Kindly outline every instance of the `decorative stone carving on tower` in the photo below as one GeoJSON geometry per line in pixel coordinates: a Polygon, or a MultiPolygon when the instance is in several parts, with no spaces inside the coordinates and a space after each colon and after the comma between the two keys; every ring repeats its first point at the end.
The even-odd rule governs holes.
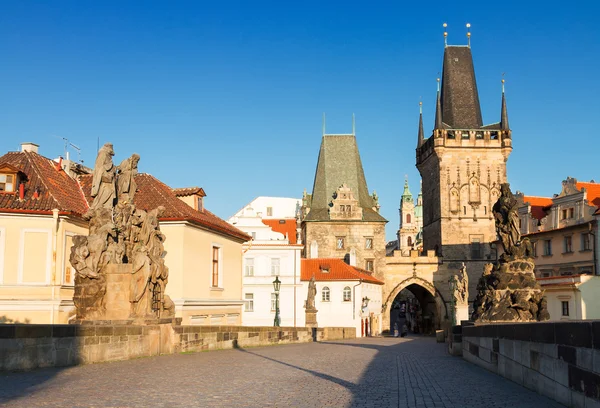
{"type": "Polygon", "coordinates": [[[532,256],[532,248],[528,238],[521,239],[518,221],[518,202],[514,197],[507,182],[501,185],[501,196],[494,206],[493,211],[497,233],[500,238],[504,252],[497,263],[486,265],[477,287],[477,296],[474,302],[473,320],[481,322],[514,321],[543,321],[549,319],[546,302],[543,297],[544,292],[535,279],[534,270],[535,265],[532,256]]]}
{"type": "Polygon", "coordinates": [[[362,216],[363,212],[361,207],[359,206],[359,202],[355,197],[351,189],[344,183],[343,185],[339,187],[333,195],[333,198],[330,204],[329,215],[331,220],[362,220],[362,216]]]}
{"type": "Polygon", "coordinates": [[[168,276],[168,269],[164,261],[164,242],[166,238],[160,231],[159,219],[165,208],[160,206],[149,212],[136,208],[133,203],[136,187],[134,177],[137,173],[138,154],[124,160],[118,168],[112,164],[113,146],[107,143],[100,149],[93,175],[92,188],[93,204],[84,218],[89,221],[89,236],[74,236],[70,262],[76,271],[74,300],[78,320],[121,320],[134,319],[139,322],[149,319],[174,316],[174,304],[165,293],[168,276]]]}

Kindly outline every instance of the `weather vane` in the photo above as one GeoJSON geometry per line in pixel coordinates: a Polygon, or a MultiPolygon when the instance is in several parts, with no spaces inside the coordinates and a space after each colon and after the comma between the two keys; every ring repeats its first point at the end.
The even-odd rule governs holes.
{"type": "Polygon", "coordinates": [[[448,37],[447,28],[447,23],[443,23],[444,33],[443,32],[444,37],[444,41],[446,47],[447,45],[447,35],[448,37]]]}
{"type": "Polygon", "coordinates": [[[471,35],[470,30],[471,24],[469,23],[466,24],[467,32],[468,46],[470,49],[470,41],[471,35]]]}

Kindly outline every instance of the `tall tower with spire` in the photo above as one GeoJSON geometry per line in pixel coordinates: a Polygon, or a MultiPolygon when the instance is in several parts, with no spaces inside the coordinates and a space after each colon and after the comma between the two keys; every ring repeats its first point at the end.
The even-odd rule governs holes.
{"type": "Polygon", "coordinates": [[[416,248],[416,241],[418,230],[417,221],[415,215],[415,205],[414,200],[409,188],[408,180],[406,177],[405,181],[403,194],[402,194],[399,208],[400,222],[399,229],[397,233],[398,239],[398,247],[403,255],[408,255],[409,251],[416,248]]]}
{"type": "Polygon", "coordinates": [[[483,123],[470,44],[466,46],[453,46],[445,45],[441,86],[438,78],[438,87],[434,128],[430,137],[425,140],[421,134],[421,115],[416,156],[417,166],[425,186],[423,193],[423,239],[424,249],[435,250],[444,257],[444,262],[466,262],[469,273],[474,279],[481,274],[482,263],[493,256],[489,244],[496,239],[495,225],[491,210],[500,195],[500,184],[507,181],[506,164],[512,149],[512,142],[503,88],[500,121],[487,125],[483,123]]]}

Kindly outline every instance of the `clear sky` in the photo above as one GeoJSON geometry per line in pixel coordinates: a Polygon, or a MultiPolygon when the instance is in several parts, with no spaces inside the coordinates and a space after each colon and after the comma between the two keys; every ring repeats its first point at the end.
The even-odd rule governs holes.
{"type": "Polygon", "coordinates": [[[4,1],[0,3],[0,153],[16,150],[23,141],[40,143],[40,154],[53,158],[64,153],[63,137],[81,148],[84,163],[92,167],[98,143],[113,142],[116,163],[135,152],[141,154],[140,171],[148,172],[173,187],[202,186],[207,194],[207,208],[225,219],[258,195],[300,197],[305,188],[311,192],[320,143],[322,112],[327,114],[327,133],[350,133],[352,112],[356,114],[356,134],[369,189],[378,191],[383,216],[388,219],[387,238],[392,240],[398,227],[398,208],[405,174],[409,177],[412,193],[418,193],[419,174],[414,165],[419,101],[423,100],[426,137],[433,128],[436,82],[443,54],[442,22],[448,22],[449,45],[466,44],[465,23],[471,23],[472,46],[484,123],[500,121],[500,76],[505,72],[507,101],[514,148],[507,165],[511,187],[531,195],[550,196],[561,191],[561,181],[569,175],[583,181],[600,180],[598,169],[600,30],[598,2],[521,1],[516,2],[434,1],[419,2],[227,1],[46,1],[4,1]]]}

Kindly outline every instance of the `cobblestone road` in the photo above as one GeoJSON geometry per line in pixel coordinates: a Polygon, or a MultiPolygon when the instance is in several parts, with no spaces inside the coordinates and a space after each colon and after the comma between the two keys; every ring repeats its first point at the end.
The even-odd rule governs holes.
{"type": "Polygon", "coordinates": [[[383,338],[360,339],[349,341],[290,345],[165,356],[60,369],[45,369],[27,373],[0,374],[0,406],[5,407],[447,407],[507,407],[516,408],[539,407],[560,407],[560,405],[520,386],[446,353],[443,345],[435,343],[433,338],[409,338],[405,339],[383,338]]]}

